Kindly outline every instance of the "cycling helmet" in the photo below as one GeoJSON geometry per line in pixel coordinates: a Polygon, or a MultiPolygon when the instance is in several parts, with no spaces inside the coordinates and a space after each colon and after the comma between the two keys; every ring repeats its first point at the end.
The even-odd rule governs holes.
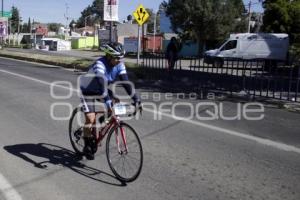
{"type": "Polygon", "coordinates": [[[123,58],[125,55],[125,51],[122,44],[118,43],[108,43],[110,44],[103,45],[101,48],[101,50],[105,52],[106,54],[111,56],[115,58],[123,58]]]}

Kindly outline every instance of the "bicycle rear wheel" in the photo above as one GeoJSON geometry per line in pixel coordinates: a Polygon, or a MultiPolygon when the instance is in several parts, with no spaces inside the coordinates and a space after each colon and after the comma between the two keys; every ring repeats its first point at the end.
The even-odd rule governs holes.
{"type": "Polygon", "coordinates": [[[80,107],[77,108],[76,107],[72,113],[69,123],[69,136],[71,144],[76,153],[80,155],[83,155],[84,142],[83,137],[83,128],[85,120],[84,113],[80,107]]]}
{"type": "Polygon", "coordinates": [[[129,125],[123,122],[121,122],[119,126],[117,126],[111,130],[107,137],[106,146],[106,153],[107,159],[109,166],[114,174],[120,181],[125,182],[131,182],[137,179],[140,174],[142,168],[143,162],[143,152],[141,143],[139,138],[135,130],[129,125]],[[124,137],[121,136],[124,135],[124,137]]]}

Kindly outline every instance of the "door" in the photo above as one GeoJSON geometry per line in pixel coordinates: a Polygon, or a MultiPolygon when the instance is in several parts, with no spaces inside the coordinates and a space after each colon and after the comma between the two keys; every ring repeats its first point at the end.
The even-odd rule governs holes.
{"type": "Polygon", "coordinates": [[[237,40],[231,40],[229,41],[224,45],[223,46],[220,50],[219,55],[218,53],[218,57],[235,57],[236,52],[237,48],[237,40]]]}

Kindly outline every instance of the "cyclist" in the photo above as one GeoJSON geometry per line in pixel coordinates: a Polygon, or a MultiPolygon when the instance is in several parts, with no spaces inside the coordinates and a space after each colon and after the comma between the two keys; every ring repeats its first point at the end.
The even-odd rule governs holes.
{"type": "MultiPolygon", "coordinates": [[[[87,159],[92,160],[94,159],[94,154],[96,151],[97,145],[92,133],[93,127],[96,123],[96,114],[95,105],[97,100],[100,99],[104,103],[106,108],[109,114],[111,112],[112,102],[113,93],[109,90],[107,88],[108,85],[114,82],[118,79],[121,81],[129,81],[127,74],[125,64],[121,59],[125,56],[125,51],[121,43],[111,43],[100,47],[105,52],[105,56],[100,58],[93,64],[89,68],[88,73],[80,78],[80,87],[82,94],[81,100],[83,108],[85,115],[85,124],[83,129],[84,141],[84,145],[83,152],[87,159]]],[[[133,88],[128,84],[122,84],[128,95],[132,97],[134,104],[140,106],[141,103],[139,97],[134,93],[133,95],[133,88]]]]}

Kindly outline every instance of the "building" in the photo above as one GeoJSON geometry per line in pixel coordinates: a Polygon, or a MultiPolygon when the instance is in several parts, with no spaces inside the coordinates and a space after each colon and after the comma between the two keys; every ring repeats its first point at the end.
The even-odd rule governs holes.
{"type": "Polygon", "coordinates": [[[33,27],[33,29],[36,35],[43,36],[47,36],[48,34],[48,28],[46,24],[34,24],[33,27]]]}
{"type": "MultiPolygon", "coordinates": [[[[124,44],[124,38],[131,38],[138,37],[138,24],[131,24],[125,23],[127,24],[118,24],[116,28],[117,28],[117,41],[123,44],[124,44]]],[[[145,35],[147,32],[147,24],[146,24],[143,26],[144,28],[143,34],[145,35]]],[[[141,34],[142,36],[142,33],[141,34]]]]}

